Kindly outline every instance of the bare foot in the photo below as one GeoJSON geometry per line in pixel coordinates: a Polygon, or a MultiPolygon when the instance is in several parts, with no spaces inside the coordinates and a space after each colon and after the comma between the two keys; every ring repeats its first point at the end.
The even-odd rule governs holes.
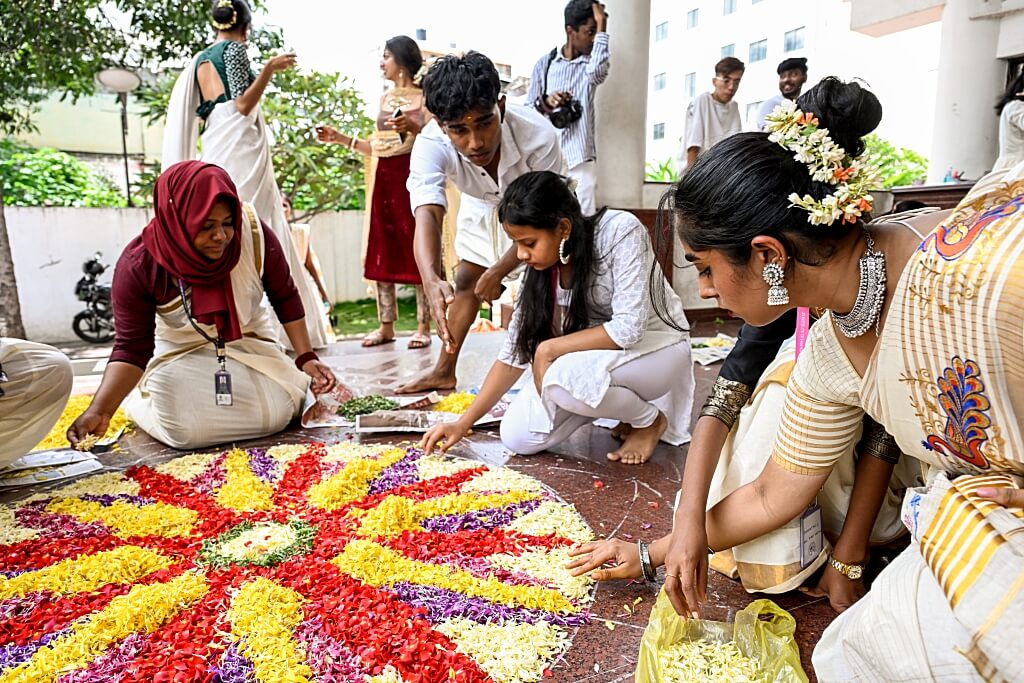
{"type": "Polygon", "coordinates": [[[659,412],[658,418],[651,426],[644,428],[633,428],[629,435],[625,438],[623,445],[619,449],[608,454],[608,460],[619,461],[625,464],[643,464],[651,457],[661,437],[667,429],[667,419],[663,413],[659,412]]]}
{"type": "Polygon", "coordinates": [[[448,390],[455,389],[456,385],[456,377],[453,375],[440,375],[433,371],[430,372],[402,385],[398,386],[395,390],[397,394],[416,394],[434,390],[448,390]]]}
{"type": "Polygon", "coordinates": [[[621,440],[628,436],[632,432],[633,428],[630,424],[623,422],[619,422],[615,427],[611,429],[611,435],[613,438],[621,440]]]}

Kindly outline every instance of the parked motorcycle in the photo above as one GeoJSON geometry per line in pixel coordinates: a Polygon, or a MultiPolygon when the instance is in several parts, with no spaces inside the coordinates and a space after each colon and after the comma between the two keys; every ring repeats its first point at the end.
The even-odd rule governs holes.
{"type": "Polygon", "coordinates": [[[98,278],[110,267],[100,262],[102,254],[97,251],[92,257],[83,263],[82,268],[84,275],[75,286],[75,294],[78,299],[86,303],[86,309],[75,315],[72,325],[75,334],[84,341],[92,343],[106,343],[113,339],[115,333],[110,284],[98,284],[98,278]]]}

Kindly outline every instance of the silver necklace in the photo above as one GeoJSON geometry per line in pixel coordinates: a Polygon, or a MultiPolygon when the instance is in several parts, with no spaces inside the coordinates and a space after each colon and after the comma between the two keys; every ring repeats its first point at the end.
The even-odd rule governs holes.
{"type": "Polygon", "coordinates": [[[861,336],[874,326],[877,335],[879,331],[880,316],[884,301],[886,285],[885,255],[876,250],[874,241],[870,234],[865,232],[867,250],[859,261],[859,283],[857,297],[851,310],[846,314],[838,314],[833,311],[833,318],[840,332],[849,339],[861,336]]]}

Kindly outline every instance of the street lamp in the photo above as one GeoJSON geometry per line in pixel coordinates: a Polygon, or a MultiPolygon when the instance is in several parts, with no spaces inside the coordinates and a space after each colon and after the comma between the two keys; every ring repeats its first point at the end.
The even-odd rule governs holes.
{"type": "Polygon", "coordinates": [[[128,93],[138,88],[142,82],[140,77],[135,72],[121,68],[109,68],[101,71],[96,75],[97,80],[104,88],[117,94],[117,98],[121,105],[122,145],[125,175],[127,205],[130,207],[134,206],[130,191],[130,180],[128,162],[127,144],[126,140],[128,128],[127,107],[127,97],[128,93]]]}

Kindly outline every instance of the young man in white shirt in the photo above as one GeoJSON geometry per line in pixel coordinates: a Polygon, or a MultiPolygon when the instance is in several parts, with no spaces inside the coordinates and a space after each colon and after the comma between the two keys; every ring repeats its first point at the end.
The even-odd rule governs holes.
{"type": "Polygon", "coordinates": [[[414,140],[407,185],[416,222],[414,253],[432,316],[444,345],[434,370],[397,388],[399,393],[417,393],[433,389],[450,389],[456,386],[456,364],[462,344],[482,302],[499,298],[502,281],[519,265],[516,250],[497,221],[497,206],[507,185],[526,172],[545,170],[564,173],[564,165],[556,130],[534,109],[505,103],[497,70],[487,56],[471,51],[462,56],[448,55],[436,61],[423,80],[426,107],[435,117],[414,140]],[[461,193],[455,248],[457,263],[454,286],[445,279],[441,256],[442,223],[447,209],[445,186],[449,180],[461,193]]]}
{"type": "Polygon", "coordinates": [[[715,76],[712,81],[713,91],[700,94],[691,101],[687,109],[687,116],[683,148],[687,168],[691,167],[700,154],[727,137],[742,131],[742,123],[738,105],[734,99],[745,70],[744,62],[734,57],[725,57],[715,65],[715,76]]]}
{"type": "Polygon", "coordinates": [[[795,100],[800,96],[803,86],[807,80],[807,58],[788,58],[780,63],[777,68],[780,94],[766,100],[758,108],[754,130],[763,131],[765,127],[765,118],[780,104],[787,100],[795,100]]]}
{"type": "Polygon", "coordinates": [[[594,100],[598,86],[606,80],[610,66],[607,15],[603,4],[595,0],[570,0],[564,11],[566,42],[564,46],[552,50],[539,59],[533,70],[527,100],[559,130],[562,151],[568,168],[568,175],[577,181],[576,193],[584,216],[596,214],[596,157],[594,100]]]}

